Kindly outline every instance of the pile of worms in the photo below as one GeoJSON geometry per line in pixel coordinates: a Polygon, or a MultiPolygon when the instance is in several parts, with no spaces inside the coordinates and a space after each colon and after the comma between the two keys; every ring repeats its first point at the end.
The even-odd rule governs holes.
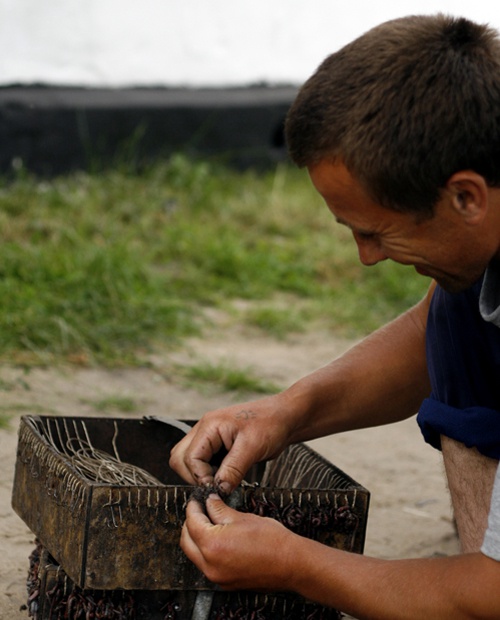
{"type": "Polygon", "coordinates": [[[348,504],[340,506],[332,506],[328,504],[321,504],[317,505],[309,502],[295,503],[290,503],[283,506],[261,494],[249,491],[243,511],[275,519],[289,529],[302,536],[314,539],[323,531],[328,530],[344,534],[353,534],[357,528],[359,519],[348,504]]]}
{"type": "MultiPolygon", "coordinates": [[[[27,581],[28,601],[27,608],[29,617],[35,620],[41,620],[40,596],[44,595],[43,620],[138,620],[149,616],[159,620],[181,620],[191,617],[191,612],[186,612],[174,598],[177,594],[173,593],[172,600],[163,601],[156,612],[150,609],[148,604],[139,603],[135,600],[133,591],[107,592],[102,591],[84,590],[75,585],[60,570],[51,589],[43,593],[41,589],[40,570],[40,560],[43,548],[37,540],[36,547],[30,555],[30,566],[27,581]],[[144,617],[146,611],[150,612],[144,617]]],[[[237,602],[227,603],[228,598],[221,604],[214,600],[214,608],[210,613],[209,620],[275,620],[278,612],[271,603],[262,605],[257,601],[251,601],[249,596],[248,601],[243,602],[240,597],[237,602]]],[[[299,603],[290,613],[283,617],[305,620],[340,620],[343,615],[335,610],[308,603],[303,605],[299,603]]]]}
{"type": "MultiPolygon", "coordinates": [[[[49,589],[45,591],[43,614],[47,620],[136,620],[136,606],[132,592],[124,592],[85,591],[74,585],[68,589],[66,582],[70,580],[61,577],[65,574],[61,573],[56,576],[55,584],[49,589]]],[[[28,615],[35,620],[39,620],[41,604],[40,598],[41,594],[40,563],[43,548],[37,539],[36,546],[30,556],[30,565],[27,580],[28,599],[27,603],[28,615]]],[[[175,620],[175,616],[166,615],[164,620],[175,620]]]]}
{"type": "MultiPolygon", "coordinates": [[[[264,608],[260,609],[252,610],[242,607],[231,609],[228,605],[223,605],[211,615],[212,620],[270,620],[276,618],[276,613],[266,614],[264,608]]],[[[339,620],[343,617],[340,613],[334,610],[321,607],[317,607],[309,612],[306,609],[299,617],[304,620],[339,620]]]]}
{"type": "Polygon", "coordinates": [[[38,540],[36,540],[36,546],[29,557],[29,569],[26,583],[28,595],[27,606],[29,617],[32,617],[37,620],[39,603],[40,587],[39,566],[42,547],[38,540]]]}
{"type": "MultiPolygon", "coordinates": [[[[238,507],[240,511],[274,519],[292,531],[304,537],[315,539],[324,531],[330,531],[345,534],[353,534],[357,529],[359,522],[359,518],[347,503],[341,506],[304,500],[299,502],[295,501],[285,504],[265,496],[259,487],[247,488],[244,504],[238,507]]],[[[216,487],[197,487],[192,493],[190,499],[194,499],[204,504],[210,493],[217,493],[225,498],[216,487]]]]}

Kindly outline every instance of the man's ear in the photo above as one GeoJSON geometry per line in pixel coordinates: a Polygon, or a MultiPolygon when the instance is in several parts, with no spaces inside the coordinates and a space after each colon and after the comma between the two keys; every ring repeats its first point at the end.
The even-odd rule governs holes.
{"type": "Polygon", "coordinates": [[[452,175],[448,180],[446,184],[446,189],[451,200],[452,207],[471,224],[480,223],[486,215],[489,204],[489,189],[484,177],[471,170],[463,170],[452,175]]]}

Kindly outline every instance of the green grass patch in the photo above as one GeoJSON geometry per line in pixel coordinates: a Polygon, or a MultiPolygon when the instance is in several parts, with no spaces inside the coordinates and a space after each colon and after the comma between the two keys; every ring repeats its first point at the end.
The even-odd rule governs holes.
{"type": "Polygon", "coordinates": [[[55,410],[43,406],[24,403],[15,403],[17,404],[5,405],[0,406],[0,428],[7,428],[11,419],[20,414],[40,414],[51,415],[56,414],[55,410]]]}
{"type": "Polygon", "coordinates": [[[20,388],[27,391],[31,389],[29,384],[23,377],[18,377],[12,380],[8,380],[0,377],[0,391],[8,392],[20,388]]]}
{"type": "Polygon", "coordinates": [[[139,405],[135,400],[129,397],[119,396],[110,396],[105,398],[96,400],[87,400],[81,401],[90,405],[98,412],[104,413],[116,411],[124,413],[136,413],[139,409],[139,405]]]}
{"type": "Polygon", "coordinates": [[[278,306],[267,305],[250,309],[244,311],[244,321],[250,325],[257,327],[278,339],[284,339],[291,333],[299,333],[305,330],[312,313],[305,308],[299,307],[283,308],[278,306]]]}
{"type": "Polygon", "coordinates": [[[187,336],[201,333],[205,325],[203,310],[210,306],[224,308],[234,300],[258,302],[261,310],[240,314],[240,318],[280,338],[321,321],[331,329],[361,336],[413,304],[421,297],[428,283],[411,269],[386,262],[368,269],[361,266],[350,234],[336,223],[312,187],[306,173],[284,165],[266,173],[239,172],[207,162],[191,161],[179,155],[138,172],[122,169],[106,170],[99,174],[80,173],[45,181],[23,174],[0,189],[0,299],[0,360],[46,364],[63,359],[84,364],[134,364],[154,345],[176,346],[187,336]],[[274,300],[281,295],[289,300],[289,309],[274,305],[274,300]]]}
{"type": "Polygon", "coordinates": [[[17,404],[3,405],[0,406],[0,429],[5,429],[10,428],[10,421],[14,418],[24,414],[27,415],[53,415],[58,413],[53,409],[30,403],[15,403],[17,404]]]}
{"type": "Polygon", "coordinates": [[[272,394],[279,391],[280,387],[273,383],[264,381],[256,375],[251,368],[236,368],[231,362],[214,364],[208,362],[202,362],[177,369],[181,373],[191,386],[205,386],[224,391],[242,393],[272,394]]]}

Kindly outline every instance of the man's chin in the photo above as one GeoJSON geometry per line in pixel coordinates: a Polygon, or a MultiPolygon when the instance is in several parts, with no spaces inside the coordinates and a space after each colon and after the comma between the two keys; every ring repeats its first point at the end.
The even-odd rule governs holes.
{"type": "Polygon", "coordinates": [[[453,278],[444,276],[442,277],[434,277],[434,279],[443,290],[449,293],[460,293],[468,289],[472,286],[478,281],[481,276],[474,278],[469,279],[461,278],[453,278]]]}

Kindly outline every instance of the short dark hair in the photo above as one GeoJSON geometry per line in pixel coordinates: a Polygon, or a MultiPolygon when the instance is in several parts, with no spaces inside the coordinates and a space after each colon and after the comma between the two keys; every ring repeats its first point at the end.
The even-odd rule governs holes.
{"type": "Polygon", "coordinates": [[[497,32],[488,26],[477,24],[466,19],[437,14],[400,18],[377,26],[327,58],[301,88],[287,116],[285,127],[286,139],[291,158],[300,167],[312,165],[324,159],[340,159],[373,199],[382,205],[400,211],[408,211],[431,215],[446,181],[457,171],[471,169],[483,176],[490,186],[500,186],[500,44],[497,32]]]}

